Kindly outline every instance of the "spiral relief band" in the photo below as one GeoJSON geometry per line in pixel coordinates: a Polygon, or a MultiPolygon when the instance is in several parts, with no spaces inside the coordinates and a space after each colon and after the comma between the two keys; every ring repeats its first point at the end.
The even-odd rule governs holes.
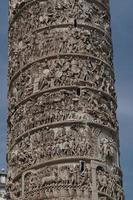
{"type": "MultiPolygon", "coordinates": [[[[11,7],[10,12],[10,16],[11,20],[10,25],[11,27],[16,20],[18,16],[19,17],[23,11],[25,9],[29,6],[31,6],[37,3],[38,2],[44,2],[47,0],[29,0],[25,1],[27,0],[22,0],[18,2],[14,2],[14,0],[10,1],[10,3],[9,7],[11,7]]],[[[108,5],[106,0],[105,0],[104,4],[103,2],[99,0],[95,0],[95,3],[98,4],[108,11],[108,5]]],[[[75,3],[73,0],[73,4],[75,3]]],[[[91,3],[94,1],[90,1],[91,3]]]]}
{"type": "Polygon", "coordinates": [[[98,62],[99,62],[103,63],[106,67],[110,69],[110,73],[112,73],[112,77],[114,77],[114,73],[112,67],[113,66],[111,66],[105,61],[99,58],[95,57],[92,55],[87,55],[78,53],[78,54],[71,53],[71,54],[69,53],[65,53],[67,54],[62,54],[47,56],[42,57],[31,62],[27,64],[23,67],[18,70],[12,77],[9,83],[9,91],[11,87],[11,86],[13,83],[18,77],[18,76],[22,75],[20,74],[34,65],[34,64],[39,63],[44,61],[45,62],[47,60],[57,59],[61,58],[59,59],[71,58],[71,57],[75,58],[78,57],[76,58],[95,60],[98,62]]]}
{"type": "Polygon", "coordinates": [[[113,55],[110,24],[109,1],[107,0],[32,0],[10,0],[9,9],[9,68],[8,72],[9,76],[8,93],[9,106],[8,119],[8,152],[7,156],[8,164],[8,175],[7,188],[8,198],[12,200],[102,200],[124,200],[124,194],[122,186],[122,173],[120,167],[119,154],[119,143],[118,124],[116,114],[117,106],[115,88],[115,78],[113,64],[113,55]]]}

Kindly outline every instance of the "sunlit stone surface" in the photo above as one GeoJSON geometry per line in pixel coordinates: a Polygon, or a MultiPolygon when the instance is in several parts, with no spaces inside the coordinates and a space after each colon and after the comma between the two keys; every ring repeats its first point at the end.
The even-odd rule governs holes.
{"type": "Polygon", "coordinates": [[[8,197],[12,200],[123,200],[124,196],[122,186],[122,174],[119,163],[119,145],[118,126],[116,116],[116,112],[117,106],[114,85],[115,80],[112,59],[112,45],[110,25],[110,21],[109,4],[108,0],[10,0],[9,11],[9,93],[8,138],[8,185],[7,183],[8,197]]]}

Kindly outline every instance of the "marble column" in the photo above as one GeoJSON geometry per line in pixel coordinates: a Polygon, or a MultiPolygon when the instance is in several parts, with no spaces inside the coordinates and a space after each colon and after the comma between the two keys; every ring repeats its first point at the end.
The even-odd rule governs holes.
{"type": "Polygon", "coordinates": [[[123,200],[124,196],[122,186],[122,174],[119,163],[119,140],[118,125],[116,117],[116,113],[117,105],[114,85],[115,80],[113,64],[112,41],[111,36],[109,4],[108,0],[10,0],[9,5],[9,86],[8,97],[9,101],[8,124],[8,195],[11,200],[82,200],[123,200]]]}

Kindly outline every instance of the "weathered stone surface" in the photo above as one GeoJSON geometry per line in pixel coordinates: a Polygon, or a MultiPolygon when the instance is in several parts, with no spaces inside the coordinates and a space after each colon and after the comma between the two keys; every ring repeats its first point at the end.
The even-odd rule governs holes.
{"type": "Polygon", "coordinates": [[[117,106],[114,85],[115,81],[112,58],[112,46],[110,24],[109,4],[107,0],[33,0],[10,0],[9,11],[9,102],[8,129],[8,182],[7,187],[8,191],[8,195],[11,200],[71,200],[123,200],[124,196],[122,186],[122,175],[119,164],[119,148],[118,125],[116,117],[116,112],[117,106]]]}

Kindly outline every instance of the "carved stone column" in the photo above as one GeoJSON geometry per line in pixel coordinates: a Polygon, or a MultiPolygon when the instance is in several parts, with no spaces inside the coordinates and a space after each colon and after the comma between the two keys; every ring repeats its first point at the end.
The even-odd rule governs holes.
{"type": "Polygon", "coordinates": [[[107,0],[10,0],[9,11],[9,102],[8,129],[8,194],[11,200],[71,200],[123,200],[124,198],[122,187],[122,175],[119,164],[119,153],[118,126],[116,116],[116,111],[117,107],[114,86],[115,79],[112,58],[112,46],[110,24],[109,4],[107,0]]]}

